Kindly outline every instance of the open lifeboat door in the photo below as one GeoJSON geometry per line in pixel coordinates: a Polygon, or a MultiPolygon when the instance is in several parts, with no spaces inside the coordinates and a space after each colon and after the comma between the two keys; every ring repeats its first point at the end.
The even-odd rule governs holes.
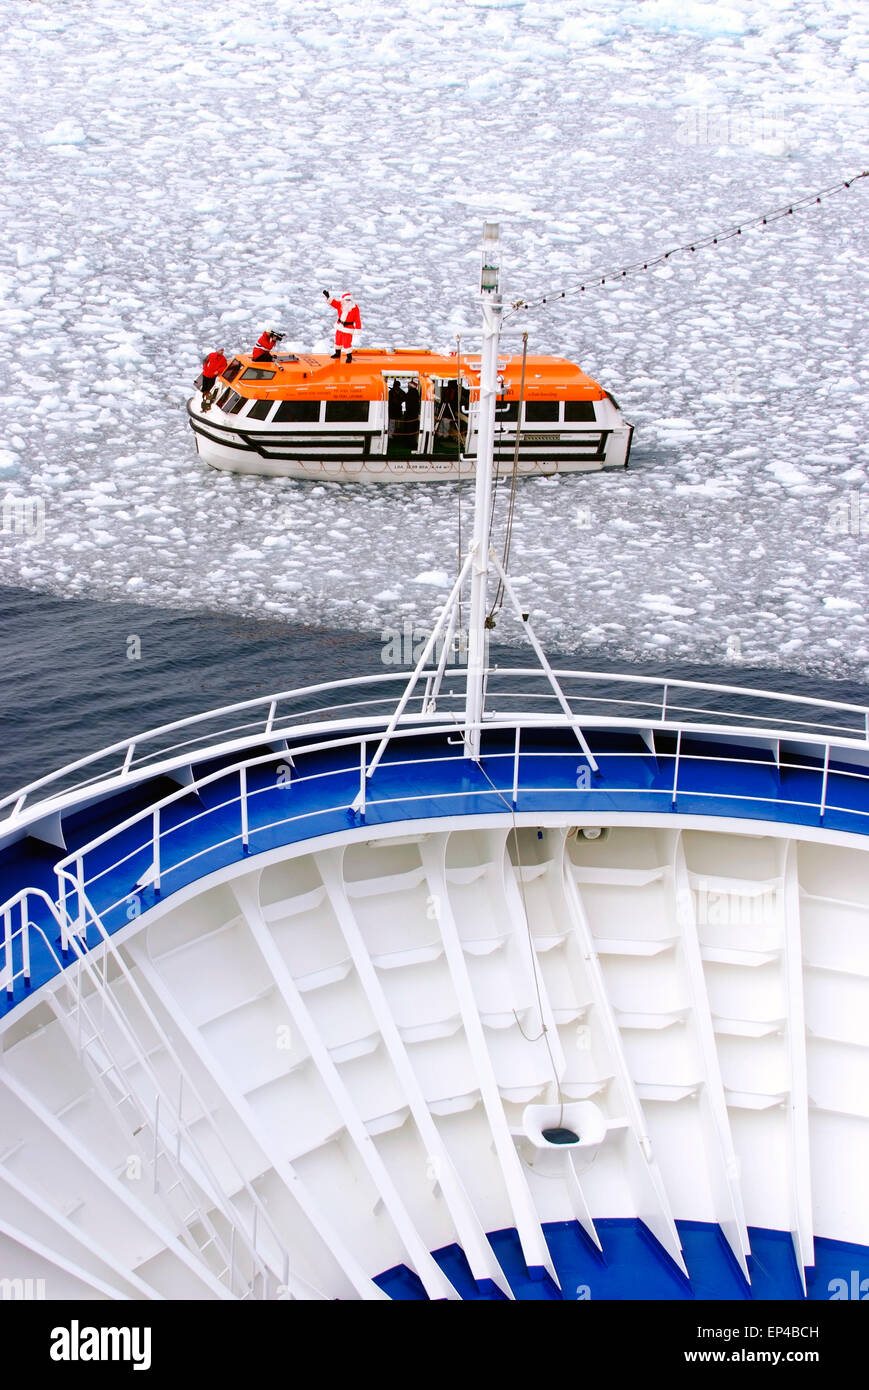
{"type": "Polygon", "coordinates": [[[468,386],[463,380],[460,401],[456,376],[435,377],[430,377],[432,414],[432,430],[430,451],[433,455],[455,457],[458,452],[465,453],[467,434],[469,398],[468,386]]]}
{"type": "Polygon", "coordinates": [[[421,451],[420,442],[424,434],[423,419],[425,415],[424,380],[418,372],[397,370],[383,373],[386,392],[388,427],[387,454],[391,457],[407,457],[421,451]]]}

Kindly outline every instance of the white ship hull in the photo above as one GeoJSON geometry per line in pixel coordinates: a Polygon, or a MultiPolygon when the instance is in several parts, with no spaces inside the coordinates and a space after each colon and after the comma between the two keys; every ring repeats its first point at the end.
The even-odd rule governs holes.
{"type": "Polygon", "coordinates": [[[3,1265],[45,1282],[48,1297],[333,1298],[581,1297],[831,1297],[830,1285],[869,1262],[869,1036],[865,995],[869,973],[869,756],[863,711],[768,703],[765,723],[740,700],[687,687],[662,692],[650,682],[618,685],[597,708],[584,679],[559,676],[600,762],[595,778],[559,711],[527,699],[527,673],[492,673],[491,704],[523,712],[488,718],[479,767],[454,746],[450,695],[437,712],[412,703],[359,806],[360,779],[387,721],[376,704],[391,678],[372,678],[366,700],[335,687],[341,720],[311,723],[310,696],[282,697],[211,715],[204,740],[194,720],[120,746],[62,793],[49,781],[19,799],[2,835],[7,857],[27,834],[56,842],[54,892],[27,884],[5,906],[2,1114],[7,1144],[0,1171],[3,1265]]]}

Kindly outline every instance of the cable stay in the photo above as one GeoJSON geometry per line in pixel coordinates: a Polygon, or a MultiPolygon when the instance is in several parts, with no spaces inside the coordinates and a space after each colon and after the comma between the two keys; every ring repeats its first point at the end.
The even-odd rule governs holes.
{"type": "Polygon", "coordinates": [[[572,294],[581,293],[623,280],[648,271],[667,262],[672,256],[682,253],[690,253],[731,240],[751,228],[767,226],[793,215],[796,211],[820,204],[825,199],[850,188],[858,181],[869,177],[869,170],[863,170],[850,178],[794,200],[778,208],[724,227],[717,231],[701,235],[685,243],[647,257],[642,261],[595,272],[568,282],[562,288],[549,291],[544,296],[521,298],[513,301],[505,319],[513,314],[542,307],[561,300],[572,294]]]}

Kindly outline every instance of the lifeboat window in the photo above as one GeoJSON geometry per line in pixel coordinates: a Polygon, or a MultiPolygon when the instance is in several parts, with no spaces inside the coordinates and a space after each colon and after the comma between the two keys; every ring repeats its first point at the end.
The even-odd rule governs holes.
{"type": "Polygon", "coordinates": [[[587,401],[576,400],[565,402],[565,422],[594,422],[595,418],[594,401],[587,401]]]}
{"type": "Polygon", "coordinates": [[[222,374],[224,379],[227,383],[231,383],[235,378],[240,370],[242,364],[237,359],[233,359],[228,366],[224,373],[222,374]]]}
{"type": "Polygon", "coordinates": [[[525,405],[525,422],[554,422],[559,420],[559,401],[528,401],[525,405]]]}
{"type": "Polygon", "coordinates": [[[280,403],[271,423],[284,422],[319,422],[321,401],[316,400],[287,400],[280,403]]]}
{"type": "Polygon", "coordinates": [[[505,401],[499,400],[496,405],[496,420],[501,421],[518,421],[518,401],[505,401]]]}
{"type": "Polygon", "coordinates": [[[244,397],[232,390],[230,390],[224,402],[220,407],[225,414],[234,414],[238,412],[246,402],[244,397]]]}
{"type": "Polygon", "coordinates": [[[274,402],[269,400],[255,400],[247,414],[247,418],[259,420],[266,420],[272,409],[274,402]]]}
{"type": "Polygon", "coordinates": [[[217,400],[216,404],[219,409],[223,410],[225,405],[235,393],[227,387],[222,393],[217,400]]]}
{"type": "Polygon", "coordinates": [[[367,421],[369,416],[369,401],[330,401],[326,403],[325,420],[329,422],[358,422],[367,421]]]}
{"type": "Polygon", "coordinates": [[[272,370],[251,367],[246,369],[241,378],[242,381],[253,380],[272,380],[276,373],[272,370]]]}

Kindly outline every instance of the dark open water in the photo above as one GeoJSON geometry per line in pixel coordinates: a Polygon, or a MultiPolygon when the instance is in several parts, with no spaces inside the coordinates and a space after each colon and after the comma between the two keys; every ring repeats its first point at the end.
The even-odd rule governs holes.
{"type": "MultiPolygon", "coordinates": [[[[130,604],[61,599],[24,590],[0,587],[0,796],[79,757],[151,727],[225,704],[309,683],[384,672],[382,634],[301,628],[207,612],[184,613],[130,604]],[[131,660],[127,651],[135,651],[134,637],[140,640],[141,658],[131,660]]],[[[606,664],[577,652],[558,656],[556,666],[608,671],[616,670],[760,687],[863,704],[869,702],[869,687],[855,683],[828,681],[781,671],[759,671],[733,665],[718,667],[606,664]]],[[[492,660],[502,665],[534,665],[531,649],[492,646],[492,660]]]]}

